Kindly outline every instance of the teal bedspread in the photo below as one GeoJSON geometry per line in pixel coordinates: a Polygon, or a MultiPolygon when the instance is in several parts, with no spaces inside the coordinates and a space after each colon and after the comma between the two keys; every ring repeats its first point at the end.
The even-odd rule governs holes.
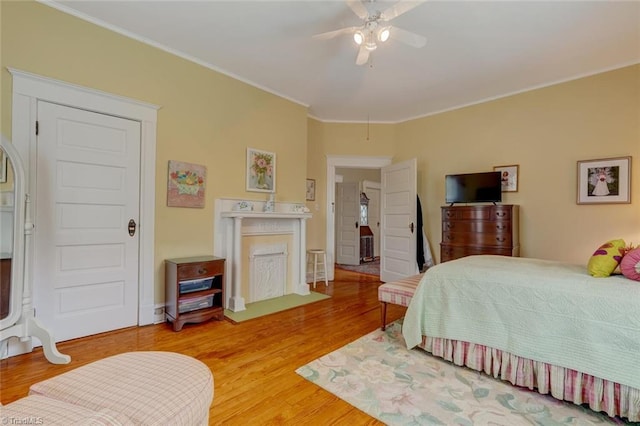
{"type": "Polygon", "coordinates": [[[428,270],[423,277],[407,310],[403,326],[403,333],[407,346],[411,348],[419,344],[423,335],[471,342],[497,348],[522,357],[568,368],[640,389],[640,283],[620,276],[605,278],[594,278],[588,275],[585,267],[544,260],[486,255],[468,257],[440,264],[428,270]]]}

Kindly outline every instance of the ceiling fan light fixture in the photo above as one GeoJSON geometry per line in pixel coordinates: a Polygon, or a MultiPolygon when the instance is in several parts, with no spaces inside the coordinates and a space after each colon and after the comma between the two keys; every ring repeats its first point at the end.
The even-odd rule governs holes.
{"type": "Polygon", "coordinates": [[[365,38],[363,33],[361,32],[363,31],[356,31],[353,36],[354,40],[357,45],[361,45],[363,43],[364,39],[365,38]]]}
{"type": "Polygon", "coordinates": [[[376,49],[377,47],[376,41],[376,37],[373,31],[369,31],[366,36],[364,41],[364,45],[367,50],[372,51],[376,49]]]}
{"type": "Polygon", "coordinates": [[[390,35],[390,28],[388,27],[384,27],[383,29],[382,27],[378,33],[378,39],[380,42],[384,42],[388,40],[390,35]]]}

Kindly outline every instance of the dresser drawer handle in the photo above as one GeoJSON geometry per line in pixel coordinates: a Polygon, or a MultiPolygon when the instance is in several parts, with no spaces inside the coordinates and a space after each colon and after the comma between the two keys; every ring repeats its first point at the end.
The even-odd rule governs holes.
{"type": "Polygon", "coordinates": [[[453,236],[451,235],[447,235],[447,240],[452,241],[453,241],[453,236]]]}
{"type": "Polygon", "coordinates": [[[506,212],[501,211],[497,211],[499,212],[496,212],[496,214],[498,217],[502,217],[506,216],[506,212]]]}
{"type": "Polygon", "coordinates": [[[506,238],[502,237],[498,237],[495,239],[499,242],[505,242],[506,240],[506,238]]]}
{"type": "Polygon", "coordinates": [[[506,227],[508,226],[499,224],[496,226],[498,230],[503,230],[508,228],[506,227]]]}
{"type": "Polygon", "coordinates": [[[205,274],[207,273],[207,269],[205,268],[201,268],[198,270],[198,274],[200,275],[205,274]]]}

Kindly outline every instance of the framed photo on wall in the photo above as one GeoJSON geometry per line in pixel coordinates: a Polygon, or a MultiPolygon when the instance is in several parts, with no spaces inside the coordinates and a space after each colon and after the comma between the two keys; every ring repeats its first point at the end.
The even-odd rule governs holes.
{"type": "Polygon", "coordinates": [[[265,192],[274,193],[276,189],[276,153],[259,150],[252,148],[247,148],[246,183],[246,190],[256,192],[265,192]]]}
{"type": "Polygon", "coordinates": [[[315,184],[315,179],[306,179],[306,201],[315,201],[315,189],[316,191],[315,184]]]}
{"type": "Polygon", "coordinates": [[[502,192],[518,192],[518,179],[519,165],[508,165],[506,166],[495,166],[492,170],[501,172],[501,182],[502,192]]]}
{"type": "Polygon", "coordinates": [[[601,204],[624,203],[631,203],[631,156],[590,160],[577,161],[577,204],[601,204]]]}

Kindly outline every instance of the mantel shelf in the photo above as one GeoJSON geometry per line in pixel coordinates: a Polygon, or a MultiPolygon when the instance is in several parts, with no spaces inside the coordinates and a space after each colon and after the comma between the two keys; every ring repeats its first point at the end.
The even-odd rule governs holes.
{"type": "Polygon", "coordinates": [[[232,218],[245,218],[249,219],[253,218],[264,219],[310,219],[313,215],[310,213],[286,212],[266,212],[244,211],[229,211],[225,212],[221,212],[221,217],[232,218]]]}

